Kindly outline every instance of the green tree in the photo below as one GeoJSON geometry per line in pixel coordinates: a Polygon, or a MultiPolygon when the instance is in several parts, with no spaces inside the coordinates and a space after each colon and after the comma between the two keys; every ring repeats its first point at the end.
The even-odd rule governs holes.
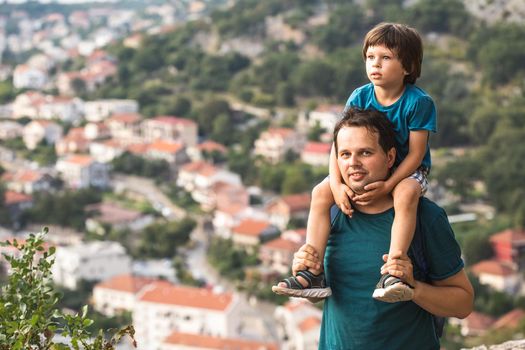
{"type": "Polygon", "coordinates": [[[471,232],[463,239],[462,244],[462,250],[468,265],[472,265],[480,261],[488,259],[493,256],[493,252],[492,247],[489,241],[489,235],[480,234],[479,232],[471,232]]]}
{"type": "Polygon", "coordinates": [[[171,258],[174,256],[177,248],[182,246],[188,242],[190,235],[196,224],[193,220],[186,218],[180,221],[164,223],[161,222],[152,224],[144,229],[141,233],[138,246],[137,256],[161,258],[159,257],[171,258]]]}
{"type": "Polygon", "coordinates": [[[2,287],[0,295],[0,349],[5,350],[46,349],[59,350],[76,349],[92,350],[115,349],[116,345],[123,336],[128,335],[133,338],[134,331],[132,326],[128,326],[119,330],[108,339],[102,330],[94,336],[87,328],[94,322],[87,317],[87,306],[82,307],[82,312],[72,315],[62,313],[56,305],[60,297],[51,284],[53,257],[56,248],[50,247],[47,251],[44,247],[44,238],[48,228],[44,228],[43,232],[38,234],[31,234],[24,244],[20,243],[15,240],[1,243],[2,246],[10,246],[19,250],[19,256],[4,256],[11,267],[11,273],[8,278],[7,284],[2,287]],[[70,339],[71,345],[53,340],[54,334],[60,334],[70,339]]]}

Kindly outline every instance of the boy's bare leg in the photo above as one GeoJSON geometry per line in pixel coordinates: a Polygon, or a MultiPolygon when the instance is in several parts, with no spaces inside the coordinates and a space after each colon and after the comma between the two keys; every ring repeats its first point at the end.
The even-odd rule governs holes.
{"type": "MultiPolygon", "coordinates": [[[[391,236],[391,240],[388,257],[388,261],[390,261],[390,257],[395,253],[406,255],[408,251],[414,235],[416,223],[417,210],[419,199],[422,190],[421,186],[417,180],[410,178],[406,178],[399,183],[394,189],[392,193],[394,201],[394,205],[395,215],[392,227],[391,236]]],[[[378,288],[374,292],[374,298],[384,301],[391,302],[407,300],[412,298],[410,289],[403,290],[400,286],[397,286],[401,295],[396,294],[397,292],[392,291],[393,296],[386,295],[390,292],[385,290],[378,291],[378,288]]]]}
{"type": "MultiPolygon", "coordinates": [[[[316,185],[312,191],[312,197],[308,219],[306,233],[306,243],[314,247],[319,257],[319,261],[323,261],[325,251],[330,229],[330,209],[334,202],[328,178],[325,178],[322,182],[316,185]]],[[[318,269],[308,268],[309,271],[316,275],[320,274],[323,270],[322,265],[318,269]]],[[[302,276],[297,276],[297,279],[303,287],[307,287],[307,282],[302,276]]],[[[285,283],[279,283],[279,287],[286,287],[285,283]]]]}

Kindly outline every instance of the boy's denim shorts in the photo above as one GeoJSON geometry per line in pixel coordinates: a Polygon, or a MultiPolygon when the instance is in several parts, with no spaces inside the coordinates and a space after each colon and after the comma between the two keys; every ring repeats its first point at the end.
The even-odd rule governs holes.
{"type": "Polygon", "coordinates": [[[420,184],[421,188],[421,196],[424,196],[428,189],[429,184],[428,183],[427,177],[429,173],[429,171],[426,167],[420,166],[415,172],[408,177],[409,178],[414,179],[420,184]]]}

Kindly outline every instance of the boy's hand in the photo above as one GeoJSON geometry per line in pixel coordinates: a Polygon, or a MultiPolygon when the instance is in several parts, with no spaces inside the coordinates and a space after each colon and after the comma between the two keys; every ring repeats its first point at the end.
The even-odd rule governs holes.
{"type": "Polygon", "coordinates": [[[346,185],[341,182],[333,193],[335,204],[340,208],[342,212],[352,218],[353,210],[350,200],[354,198],[355,196],[354,192],[346,185]]]}
{"type": "Polygon", "coordinates": [[[407,254],[402,254],[400,251],[391,255],[390,260],[388,254],[384,254],[382,258],[385,263],[381,268],[381,274],[389,273],[390,275],[395,276],[399,278],[412,287],[415,286],[415,280],[413,274],[413,266],[411,260],[407,254]]]}
{"type": "Polygon", "coordinates": [[[392,190],[386,181],[376,181],[365,186],[364,188],[366,192],[362,194],[354,196],[353,201],[357,204],[362,205],[366,205],[376,198],[384,196],[390,193],[392,190]]]}

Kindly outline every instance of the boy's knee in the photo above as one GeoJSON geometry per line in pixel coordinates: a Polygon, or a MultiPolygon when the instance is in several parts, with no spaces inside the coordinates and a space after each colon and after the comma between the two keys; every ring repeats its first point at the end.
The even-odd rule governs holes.
{"type": "Polygon", "coordinates": [[[404,207],[408,208],[417,206],[422,190],[420,185],[417,181],[412,179],[411,181],[406,181],[399,184],[396,188],[393,194],[394,204],[395,207],[404,207]]]}

